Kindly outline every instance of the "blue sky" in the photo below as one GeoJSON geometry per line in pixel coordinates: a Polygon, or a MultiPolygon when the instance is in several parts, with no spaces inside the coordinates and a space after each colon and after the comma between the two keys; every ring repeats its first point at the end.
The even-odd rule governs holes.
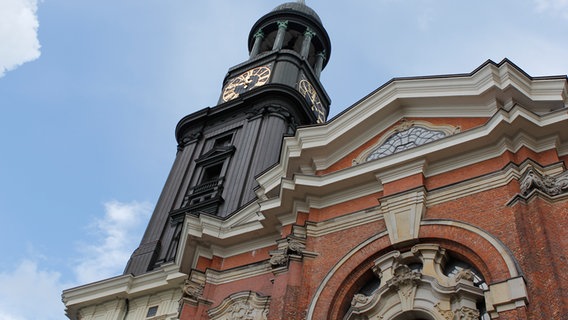
{"type": "MultiPolygon", "coordinates": [[[[120,274],[132,250],[136,247],[174,159],[176,148],[174,129],[177,121],[188,113],[216,104],[227,69],[247,59],[247,37],[251,27],[258,18],[282,2],[271,0],[148,1],[0,0],[0,174],[0,312],[0,320],[64,319],[60,295],[62,289],[120,274]]],[[[568,0],[502,0],[496,1],[402,0],[317,1],[306,2],[319,13],[332,41],[331,60],[322,75],[322,81],[332,99],[331,116],[336,114],[393,77],[471,72],[489,58],[499,62],[506,56],[532,76],[568,74],[568,0]]]]}

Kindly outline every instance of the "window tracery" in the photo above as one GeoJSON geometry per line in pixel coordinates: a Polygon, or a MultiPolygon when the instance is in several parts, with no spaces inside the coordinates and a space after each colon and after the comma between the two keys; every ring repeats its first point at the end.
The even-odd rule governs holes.
{"type": "Polygon", "coordinates": [[[353,165],[378,159],[432,142],[456,133],[460,132],[460,127],[455,127],[450,125],[440,126],[436,126],[424,121],[409,121],[403,119],[400,124],[388,132],[384,134],[382,138],[374,145],[363,152],[353,161],[353,165]]]}

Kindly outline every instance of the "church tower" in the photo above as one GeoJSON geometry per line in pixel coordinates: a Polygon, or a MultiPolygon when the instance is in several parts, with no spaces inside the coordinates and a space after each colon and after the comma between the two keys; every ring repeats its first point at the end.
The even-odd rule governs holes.
{"type": "Polygon", "coordinates": [[[255,177],[278,162],[282,140],[285,135],[293,135],[297,127],[325,122],[329,111],[330,100],[319,80],[320,74],[329,60],[331,47],[328,35],[315,11],[299,1],[280,5],[257,21],[251,29],[248,41],[249,59],[229,69],[224,81],[217,105],[200,110],[183,118],[178,124],[176,130],[178,153],[164,188],[140,245],[133,254],[125,270],[125,274],[140,275],[175,260],[179,248],[183,222],[186,216],[198,217],[202,215],[219,220],[226,219],[256,200],[255,189],[257,185],[255,177]]]}

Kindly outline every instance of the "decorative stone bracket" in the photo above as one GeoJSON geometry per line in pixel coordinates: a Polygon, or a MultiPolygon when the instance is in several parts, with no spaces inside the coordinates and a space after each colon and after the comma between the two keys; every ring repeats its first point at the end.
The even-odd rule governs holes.
{"type": "Polygon", "coordinates": [[[521,194],[525,196],[529,194],[534,190],[539,190],[550,196],[555,196],[568,191],[568,170],[554,177],[548,175],[542,174],[531,166],[520,179],[520,184],[521,194]]]}
{"type": "Polygon", "coordinates": [[[304,241],[290,236],[280,242],[277,250],[270,251],[269,253],[271,257],[269,261],[273,268],[279,267],[286,266],[291,255],[292,256],[302,258],[304,254],[305,250],[305,246],[304,241]]]}
{"type": "Polygon", "coordinates": [[[197,305],[197,302],[204,301],[202,297],[205,286],[205,274],[198,272],[194,270],[190,275],[189,279],[186,280],[182,289],[183,291],[183,298],[182,300],[187,302],[193,305],[197,305]]]}

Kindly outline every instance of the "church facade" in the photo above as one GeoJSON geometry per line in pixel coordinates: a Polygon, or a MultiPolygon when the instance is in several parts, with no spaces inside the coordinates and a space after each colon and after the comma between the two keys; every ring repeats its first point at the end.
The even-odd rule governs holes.
{"type": "Polygon", "coordinates": [[[317,13],[302,3],[284,3],[260,18],[251,30],[248,44],[250,59],[228,70],[217,106],[188,115],[176,127],[177,157],[143,238],[122,275],[62,292],[69,319],[212,319],[216,320],[321,319],[449,320],[454,319],[568,319],[568,201],[568,82],[566,76],[532,77],[510,61],[487,61],[469,74],[393,79],[328,121],[330,100],[319,78],[331,56],[330,39],[317,13]]]}

